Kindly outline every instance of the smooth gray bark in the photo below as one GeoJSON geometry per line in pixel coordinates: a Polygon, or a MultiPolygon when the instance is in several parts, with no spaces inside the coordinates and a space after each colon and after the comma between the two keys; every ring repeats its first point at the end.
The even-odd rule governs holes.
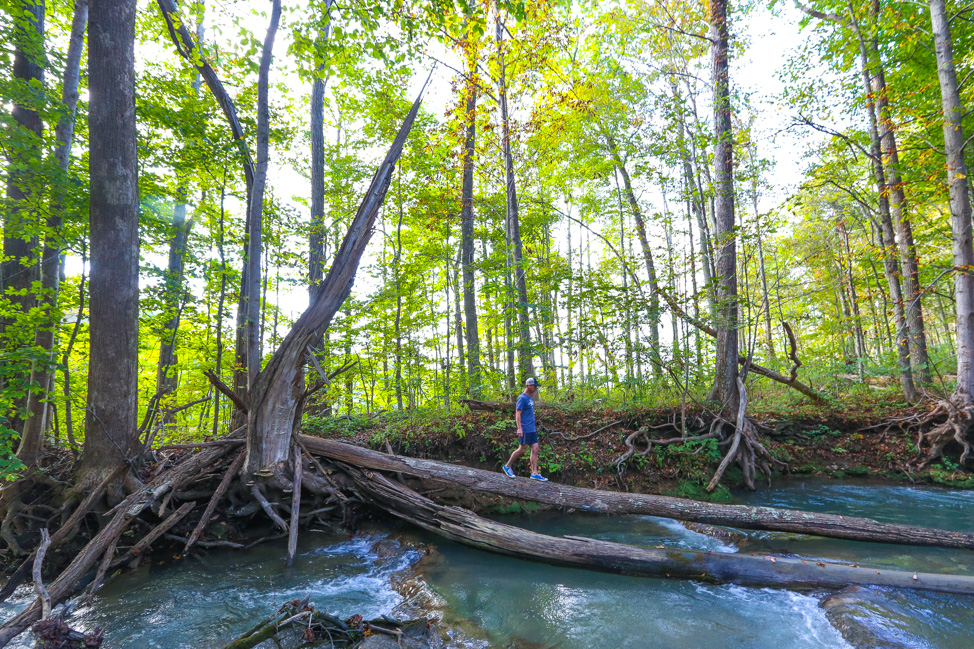
{"type": "MultiPolygon", "coordinates": [[[[474,233],[475,219],[473,207],[474,163],[476,134],[476,117],[477,89],[475,83],[469,82],[466,85],[466,95],[464,119],[465,127],[461,205],[461,260],[463,284],[463,298],[467,351],[468,390],[471,397],[479,398],[482,389],[479,337],[476,302],[476,291],[474,267],[474,233]]],[[[476,73],[476,60],[470,60],[468,64],[468,74],[476,73]]],[[[469,59],[473,59],[473,55],[468,54],[469,59]]]]}
{"type": "MultiPolygon", "coordinates": [[[[324,265],[327,257],[326,228],[324,215],[325,191],[324,169],[325,161],[324,124],[324,97],[326,81],[323,76],[325,65],[323,61],[316,69],[312,85],[310,114],[311,164],[311,230],[309,240],[309,299],[313,300],[317,295],[323,275],[324,265]]],[[[317,46],[322,48],[329,38],[331,25],[329,13],[333,0],[326,0],[324,9],[325,21],[317,46]]]]}
{"type": "Polygon", "coordinates": [[[901,388],[907,401],[913,402],[920,398],[915,386],[910,357],[910,339],[908,325],[905,317],[903,296],[900,283],[901,272],[895,250],[895,236],[890,208],[888,187],[886,179],[875,107],[871,97],[872,93],[871,70],[868,51],[859,25],[853,15],[852,25],[856,35],[859,48],[863,88],[867,98],[867,113],[869,124],[870,148],[870,157],[879,206],[879,213],[883,244],[882,253],[887,280],[893,305],[896,328],[896,342],[901,388]]]}
{"type": "MultiPolygon", "coordinates": [[[[953,259],[955,268],[974,268],[974,249],[972,241],[971,204],[967,179],[968,173],[963,149],[965,140],[962,120],[964,113],[954,61],[949,21],[945,9],[945,0],[929,0],[932,29],[935,45],[943,114],[943,127],[951,221],[953,259]]],[[[956,398],[966,406],[974,402],[974,274],[956,269],[954,276],[956,307],[956,339],[957,373],[956,398]]]]}

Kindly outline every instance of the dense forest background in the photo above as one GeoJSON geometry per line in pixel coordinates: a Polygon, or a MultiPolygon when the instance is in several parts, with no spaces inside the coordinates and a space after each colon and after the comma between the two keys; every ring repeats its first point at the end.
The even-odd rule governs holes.
{"type": "MultiPolygon", "coordinates": [[[[529,375],[543,383],[542,398],[676,404],[707,400],[726,351],[712,335],[734,329],[745,364],[753,398],[855,400],[860,391],[886,390],[892,400],[913,402],[952,393],[957,373],[955,276],[969,269],[955,260],[947,179],[968,183],[945,144],[942,84],[928,7],[909,2],[727,4],[729,99],[714,98],[715,4],[679,2],[458,2],[379,0],[372,4],[183,2],[162,0],[137,6],[135,41],[138,160],[138,428],[147,445],[229,430],[234,407],[206,374],[245,389],[248,371],[269,358],[323,281],[377,166],[431,68],[428,97],[396,168],[352,293],[309,355],[324,374],[345,370],[304,406],[306,416],[324,417],[419,408],[457,408],[461,398],[508,398],[529,375]],[[735,77],[738,60],[761,60],[764,26],[793,41],[773,78],[735,77]],[[727,268],[736,282],[736,316],[727,319],[727,268]]],[[[87,2],[5,0],[0,11],[3,181],[5,185],[0,347],[0,445],[7,473],[32,461],[21,437],[79,449],[85,437],[89,376],[89,147],[87,2]]],[[[961,103],[969,96],[971,23],[966,5],[948,15],[961,103]]]]}

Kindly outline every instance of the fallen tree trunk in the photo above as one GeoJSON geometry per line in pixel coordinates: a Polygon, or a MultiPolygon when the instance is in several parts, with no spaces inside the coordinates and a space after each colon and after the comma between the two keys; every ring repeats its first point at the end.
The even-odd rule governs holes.
{"type": "Polygon", "coordinates": [[[974,577],[875,569],[781,557],[721,553],[680,549],[648,548],[581,537],[556,537],[538,533],[482,518],[463,508],[441,506],[380,474],[349,468],[347,472],[364,498],[372,501],[396,516],[431,532],[463,544],[489,551],[532,560],[614,573],[659,577],[673,577],[756,586],[807,586],[843,588],[851,584],[917,589],[966,594],[974,594],[974,577]]]}
{"type": "Polygon", "coordinates": [[[598,513],[652,515],[680,520],[750,529],[807,534],[852,540],[908,545],[970,549],[974,549],[974,534],[915,526],[883,523],[871,519],[775,508],[716,504],[665,496],[596,490],[548,482],[542,483],[525,479],[511,480],[502,474],[448,463],[386,454],[345,443],[301,435],[300,440],[309,451],[345,463],[376,470],[393,471],[412,476],[442,480],[473,490],[492,493],[514,498],[598,513]]]}

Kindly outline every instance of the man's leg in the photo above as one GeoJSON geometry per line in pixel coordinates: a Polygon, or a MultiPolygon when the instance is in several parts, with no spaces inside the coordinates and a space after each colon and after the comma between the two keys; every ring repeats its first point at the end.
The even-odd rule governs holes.
{"type": "Polygon", "coordinates": [[[536,442],[531,445],[530,461],[530,466],[531,474],[534,475],[538,474],[539,445],[540,444],[536,442]]]}
{"type": "Polygon", "coordinates": [[[512,454],[506,464],[506,466],[513,468],[516,461],[526,452],[527,446],[522,444],[512,453],[512,454]]]}

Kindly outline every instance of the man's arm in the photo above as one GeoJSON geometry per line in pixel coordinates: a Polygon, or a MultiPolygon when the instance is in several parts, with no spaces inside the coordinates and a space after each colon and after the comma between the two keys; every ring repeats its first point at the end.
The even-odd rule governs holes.
{"type": "Polygon", "coordinates": [[[516,413],[515,417],[516,421],[517,434],[519,437],[523,436],[522,425],[521,421],[522,413],[522,409],[516,409],[516,413]]]}

